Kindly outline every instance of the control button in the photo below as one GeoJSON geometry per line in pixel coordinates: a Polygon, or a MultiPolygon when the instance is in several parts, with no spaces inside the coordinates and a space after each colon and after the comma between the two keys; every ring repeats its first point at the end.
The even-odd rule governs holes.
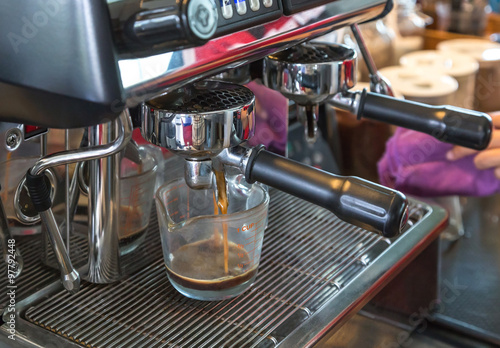
{"type": "Polygon", "coordinates": [[[233,9],[231,4],[231,0],[220,0],[222,14],[225,19],[229,19],[233,17],[233,9]]]}
{"type": "Polygon", "coordinates": [[[250,4],[250,7],[252,11],[258,11],[260,8],[260,1],[258,0],[249,0],[250,4]]]}
{"type": "Polygon", "coordinates": [[[241,15],[243,15],[247,12],[247,8],[246,1],[244,0],[234,0],[236,8],[237,13],[241,15]]]}
{"type": "Polygon", "coordinates": [[[188,5],[187,14],[189,26],[192,32],[201,39],[210,39],[214,34],[217,28],[218,14],[215,2],[212,0],[190,0],[188,5]]]}
{"type": "Polygon", "coordinates": [[[273,1],[271,0],[263,0],[263,5],[266,7],[271,7],[273,3],[273,1]]]}

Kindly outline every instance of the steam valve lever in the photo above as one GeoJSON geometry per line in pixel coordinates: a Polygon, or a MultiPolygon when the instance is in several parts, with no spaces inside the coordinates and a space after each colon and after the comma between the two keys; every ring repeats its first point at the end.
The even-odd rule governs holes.
{"type": "Polygon", "coordinates": [[[391,96],[395,96],[391,86],[379,73],[376,66],[374,61],[369,51],[359,28],[357,24],[351,25],[351,29],[357,43],[362,56],[365,63],[368,69],[370,81],[370,90],[373,92],[385,95],[391,96]]]}

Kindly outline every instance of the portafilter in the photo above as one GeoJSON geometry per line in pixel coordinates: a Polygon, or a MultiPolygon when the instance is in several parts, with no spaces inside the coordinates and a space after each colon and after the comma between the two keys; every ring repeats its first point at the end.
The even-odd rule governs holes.
{"type": "Polygon", "coordinates": [[[255,99],[252,92],[246,87],[215,81],[206,81],[181,88],[169,94],[162,96],[143,104],[141,116],[143,136],[152,143],[166,148],[186,159],[185,180],[190,187],[204,189],[211,187],[212,181],[212,160],[238,168],[245,176],[248,182],[258,181],[326,208],[345,221],[389,237],[397,236],[404,226],[408,217],[406,196],[399,192],[359,178],[338,176],[291,160],[264,150],[263,146],[248,148],[241,145],[254,134],[254,107],[255,99]]]}
{"type": "MultiPolygon", "coordinates": [[[[425,104],[401,100],[392,97],[366,91],[356,92],[348,91],[356,84],[356,71],[355,66],[356,54],[354,50],[344,45],[311,42],[295,46],[267,57],[264,60],[263,82],[269,87],[279,91],[286,97],[294,101],[299,105],[305,105],[309,108],[319,103],[326,102],[357,115],[358,119],[366,118],[426,133],[442,141],[478,150],[486,149],[491,139],[492,131],[492,120],[487,114],[451,106],[430,106],[425,104]]],[[[308,113],[307,122],[309,138],[314,132],[314,123],[317,115],[308,113]]]]}

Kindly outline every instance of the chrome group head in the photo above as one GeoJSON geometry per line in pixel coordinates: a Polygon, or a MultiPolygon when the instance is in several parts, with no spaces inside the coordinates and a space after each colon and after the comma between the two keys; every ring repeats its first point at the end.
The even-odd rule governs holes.
{"type": "Polygon", "coordinates": [[[315,142],[317,137],[317,125],[319,114],[319,105],[336,95],[347,91],[356,84],[356,52],[347,46],[335,44],[313,43],[305,43],[271,55],[264,59],[264,65],[263,80],[265,85],[280,92],[287,98],[294,101],[297,105],[297,117],[304,125],[306,139],[310,142],[315,142]]]}

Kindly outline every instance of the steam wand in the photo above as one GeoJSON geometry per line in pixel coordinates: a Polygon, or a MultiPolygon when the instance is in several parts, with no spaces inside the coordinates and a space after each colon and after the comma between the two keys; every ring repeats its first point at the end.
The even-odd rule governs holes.
{"type": "Polygon", "coordinates": [[[380,75],[378,71],[374,61],[368,49],[361,32],[357,24],[351,25],[351,30],[356,41],[364,61],[367,67],[369,73],[370,81],[370,91],[380,94],[391,96],[395,96],[394,92],[388,81],[384,77],[380,75]]]}
{"type": "Polygon", "coordinates": [[[50,191],[44,179],[44,171],[51,167],[106,157],[120,152],[127,144],[131,138],[132,128],[131,119],[127,111],[124,111],[116,122],[119,124],[119,131],[116,139],[108,144],[95,146],[89,148],[64,151],[47,156],[37,161],[33,167],[28,170],[26,177],[26,182],[34,207],[38,212],[47,230],[50,242],[55,254],[61,274],[61,279],[64,287],[70,292],[75,293],[80,289],[80,273],[73,267],[51,208],[52,204],[50,197],[50,191]]]}

